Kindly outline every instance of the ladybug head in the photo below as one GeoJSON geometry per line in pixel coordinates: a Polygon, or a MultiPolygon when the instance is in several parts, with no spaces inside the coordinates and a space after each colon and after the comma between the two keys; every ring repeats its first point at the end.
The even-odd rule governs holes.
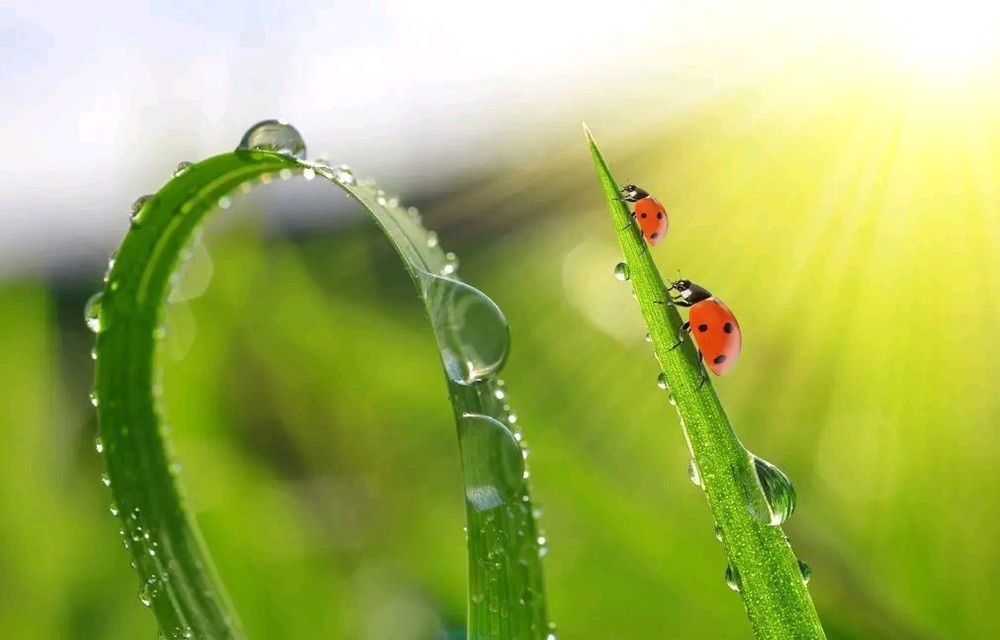
{"type": "Polygon", "coordinates": [[[671,283],[670,289],[674,289],[680,292],[686,291],[691,288],[692,284],[690,280],[683,279],[679,279],[671,283]]]}
{"type": "Polygon", "coordinates": [[[621,191],[627,200],[634,202],[643,198],[648,197],[649,193],[633,184],[627,184],[622,187],[621,191]]]}
{"type": "Polygon", "coordinates": [[[672,282],[668,290],[673,289],[679,292],[682,298],[689,303],[695,303],[712,297],[712,293],[706,289],[686,279],[679,279],[672,282]]]}

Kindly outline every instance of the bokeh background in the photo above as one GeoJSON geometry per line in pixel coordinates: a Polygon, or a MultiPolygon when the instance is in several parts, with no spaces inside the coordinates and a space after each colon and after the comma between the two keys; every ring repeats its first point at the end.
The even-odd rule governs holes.
{"type": "MultiPolygon", "coordinates": [[[[740,598],[723,583],[724,560],[704,498],[686,477],[687,451],[674,412],[654,383],[657,372],[630,290],[611,275],[619,254],[579,125],[587,119],[618,176],[648,188],[668,206],[674,226],[654,254],[665,273],[682,272],[713,290],[739,315],[746,339],[741,363],[716,385],[745,444],[789,473],[800,501],[785,530],[814,573],[810,588],[830,638],[992,638],[1000,635],[998,446],[1000,354],[1000,71],[998,10],[982,2],[648,2],[364,3],[14,2],[0,11],[0,379],[0,638],[152,638],[157,634],[118,536],[96,451],[89,335],[81,311],[127,227],[130,202],[164,183],[176,164],[231,149],[252,122],[280,115],[304,132],[312,158],[324,154],[396,191],[461,259],[460,274],[497,300],[513,327],[513,353],[504,375],[531,449],[532,480],[550,550],[545,562],[550,612],[562,639],[749,638],[740,598]]],[[[371,222],[328,186],[296,180],[253,191],[217,219],[185,273],[183,301],[172,306],[164,355],[166,406],[184,488],[243,621],[252,638],[424,639],[463,627],[466,592],[462,489],[454,428],[430,326],[393,252],[371,222]]]]}

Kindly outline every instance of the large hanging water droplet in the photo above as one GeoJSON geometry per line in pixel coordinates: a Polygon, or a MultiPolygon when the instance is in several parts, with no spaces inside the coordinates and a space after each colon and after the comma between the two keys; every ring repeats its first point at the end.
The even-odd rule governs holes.
{"type": "Polygon", "coordinates": [[[768,509],[767,513],[759,513],[750,504],[747,509],[760,522],[774,526],[782,525],[793,513],[796,505],[796,494],[790,479],[778,468],[769,462],[751,454],[756,473],[765,495],[768,509]]]}
{"type": "Polygon", "coordinates": [[[466,385],[492,377],[502,368],[507,356],[509,345],[509,330],[503,314],[494,302],[483,293],[465,283],[425,272],[418,272],[447,374],[455,382],[466,385]]]}
{"type": "Polygon", "coordinates": [[[478,414],[467,414],[460,419],[458,426],[466,498],[477,511],[489,511],[513,500],[518,494],[523,484],[524,462],[519,445],[508,428],[493,418],[478,414]]]}
{"type": "Polygon", "coordinates": [[[693,484],[697,486],[701,486],[701,481],[699,472],[696,464],[693,459],[689,462],[688,469],[688,473],[689,477],[693,484]]]}
{"type": "Polygon", "coordinates": [[[614,276],[620,281],[625,281],[629,280],[630,276],[630,269],[627,263],[623,262],[619,262],[614,269],[614,276]]]}
{"type": "Polygon", "coordinates": [[[812,570],[810,566],[806,563],[800,560],[797,560],[798,565],[802,579],[804,584],[808,584],[812,576],[812,570]]]}
{"type": "Polygon", "coordinates": [[[741,579],[738,570],[728,564],[725,573],[725,579],[728,586],[733,590],[739,592],[741,588],[741,579]]]}
{"type": "Polygon", "coordinates": [[[86,324],[91,331],[95,333],[100,333],[104,328],[101,315],[103,292],[98,292],[91,297],[85,305],[84,314],[86,324]]]}
{"type": "Polygon", "coordinates": [[[285,121],[271,119],[259,122],[248,129],[238,145],[237,150],[250,150],[275,152],[300,159],[304,159],[306,155],[306,145],[300,133],[292,126],[285,121]]]}

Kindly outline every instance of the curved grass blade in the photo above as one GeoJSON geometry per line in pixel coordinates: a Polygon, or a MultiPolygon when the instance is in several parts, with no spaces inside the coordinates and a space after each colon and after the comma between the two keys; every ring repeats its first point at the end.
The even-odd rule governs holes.
{"type": "MultiPolygon", "coordinates": [[[[675,306],[662,303],[668,299],[664,282],[620,195],[619,189],[588,128],[584,129],[627,265],[628,278],[634,290],[662,370],[659,385],[667,390],[676,409],[693,459],[692,477],[704,490],[728,559],[727,582],[741,594],[757,639],[824,638],[824,632],[808,592],[798,562],[779,524],[785,518],[776,516],[765,492],[786,477],[766,462],[768,474],[759,477],[776,481],[762,488],[756,467],[763,465],[742,446],[710,381],[702,385],[700,368],[690,339],[671,351],[683,322],[675,306]]],[[[788,517],[793,503],[789,501],[782,516],[788,517]]]]}
{"type": "Polygon", "coordinates": [[[469,564],[469,637],[537,640],[548,636],[538,537],[531,507],[521,436],[506,400],[503,382],[497,376],[506,360],[509,337],[505,318],[492,300],[456,277],[457,259],[441,250],[434,234],[423,229],[416,209],[405,209],[370,182],[358,182],[347,167],[333,168],[276,152],[239,150],[186,166],[155,195],[137,202],[134,221],[108,271],[105,290],[93,298],[87,309],[87,323],[96,333],[96,381],[93,397],[100,424],[99,448],[105,459],[114,512],[121,521],[121,533],[140,579],[140,600],[154,611],[162,633],[169,638],[233,639],[244,637],[196,527],[186,513],[171,461],[158,407],[156,350],[172,276],[201,224],[234,190],[281,173],[302,172],[308,177],[322,176],[354,198],[374,217],[400,255],[427,307],[440,348],[459,433],[467,508],[469,564]]]}

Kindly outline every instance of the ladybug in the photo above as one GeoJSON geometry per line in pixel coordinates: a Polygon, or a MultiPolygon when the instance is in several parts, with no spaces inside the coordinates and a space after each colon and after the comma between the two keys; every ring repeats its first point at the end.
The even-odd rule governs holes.
{"type": "Polygon", "coordinates": [[[688,319],[682,326],[678,336],[678,342],[672,346],[671,350],[680,345],[685,333],[691,333],[698,348],[699,361],[703,362],[715,375],[723,375],[734,365],[741,351],[742,341],[742,334],[736,317],[728,307],[708,290],[688,280],[680,279],[669,284],[668,291],[673,290],[680,294],[671,298],[675,305],[690,308],[688,319]]]}
{"type": "Polygon", "coordinates": [[[621,189],[624,201],[634,203],[635,207],[630,217],[637,220],[643,236],[650,245],[655,245],[661,241],[668,231],[669,223],[664,206],[656,199],[650,196],[648,192],[634,185],[628,184],[621,189]]]}

